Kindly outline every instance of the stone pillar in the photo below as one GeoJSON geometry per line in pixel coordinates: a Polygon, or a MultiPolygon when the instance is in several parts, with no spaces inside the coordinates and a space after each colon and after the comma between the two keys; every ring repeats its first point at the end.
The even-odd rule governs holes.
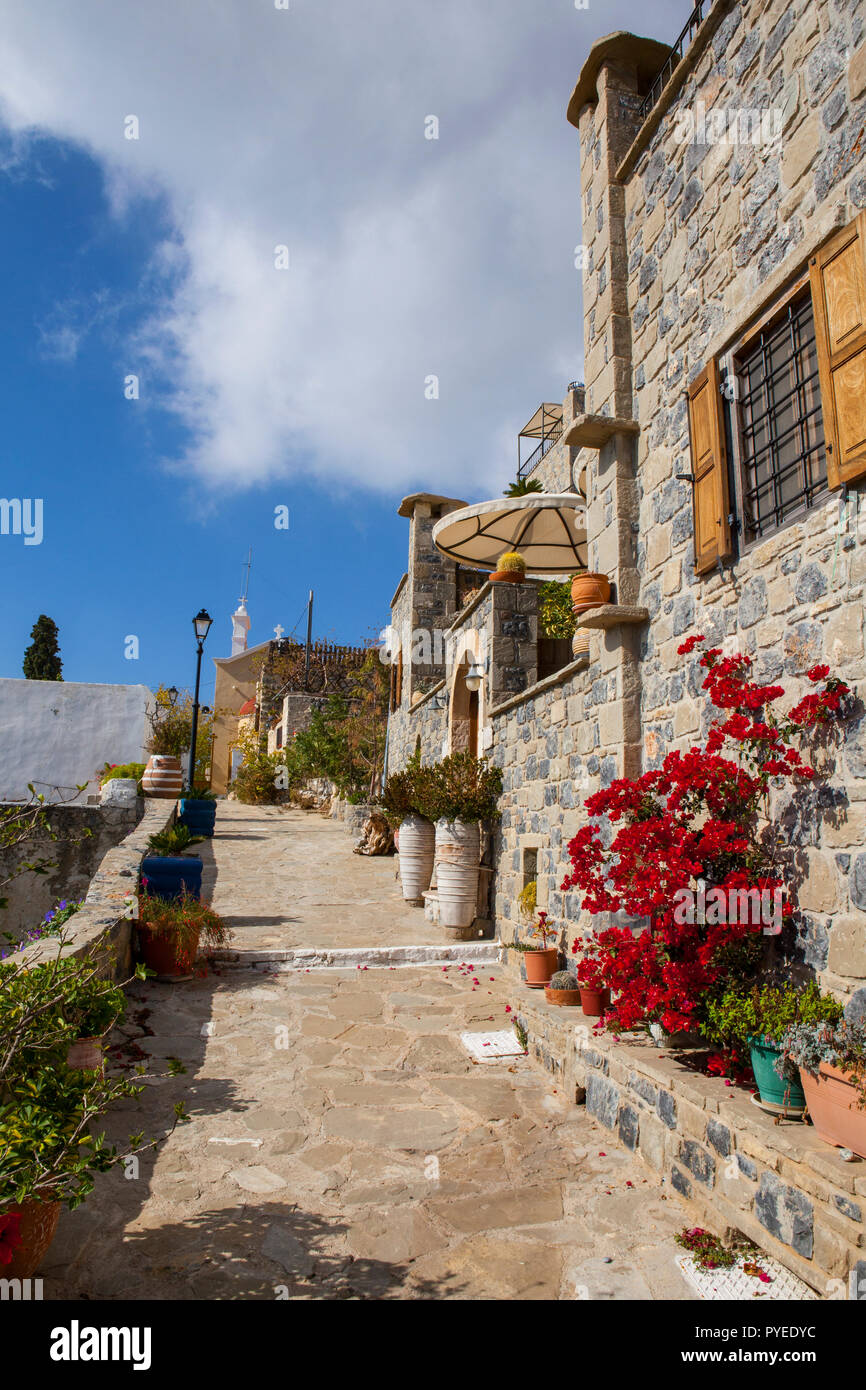
{"type": "Polygon", "coordinates": [[[404,648],[404,682],[408,682],[409,702],[416,691],[424,692],[445,675],[444,631],[457,609],[456,564],[437,550],[432,540],[433,528],[443,515],[467,505],[459,500],[422,493],[404,499],[397,513],[411,519],[408,569],[410,640],[409,649],[404,648]],[[429,660],[412,659],[412,634],[416,632],[427,634],[416,646],[416,656],[429,656],[429,660]]]}
{"type": "Polygon", "coordinates": [[[538,624],[537,615],[537,590],[534,584],[497,583],[491,586],[492,599],[491,643],[489,681],[489,705],[495,705],[535,684],[537,679],[538,624]]]}
{"type": "MultiPolygon", "coordinates": [[[[616,172],[640,128],[639,108],[648,72],[660,66],[662,47],[629,35],[615,35],[598,42],[585,64],[569,108],[569,119],[579,129],[581,150],[582,232],[586,414],[626,422],[633,421],[631,319],[628,298],[628,258],[625,223],[625,190],[616,172]]],[[[637,606],[640,587],[637,559],[639,499],[636,471],[636,433],[614,429],[606,439],[585,440],[589,457],[587,527],[589,569],[605,573],[612,585],[612,605],[621,608],[637,606]]],[[[594,631],[590,659],[606,683],[607,697],[598,714],[603,752],[615,761],[619,776],[639,775],[642,763],[640,645],[640,627],[612,621],[613,625],[594,631]]]]}

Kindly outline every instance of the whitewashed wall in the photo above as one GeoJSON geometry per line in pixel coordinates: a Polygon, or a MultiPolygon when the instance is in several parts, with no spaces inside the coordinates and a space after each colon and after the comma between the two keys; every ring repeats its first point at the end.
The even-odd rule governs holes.
{"type": "Polygon", "coordinates": [[[0,678],[0,801],[26,799],[28,781],[50,801],[64,799],[81,783],[92,784],[74,800],[84,802],[98,790],[94,774],[108,761],[116,763],[147,761],[144,745],[150,731],[146,716],[154,697],[145,685],[115,685],[0,678]]]}

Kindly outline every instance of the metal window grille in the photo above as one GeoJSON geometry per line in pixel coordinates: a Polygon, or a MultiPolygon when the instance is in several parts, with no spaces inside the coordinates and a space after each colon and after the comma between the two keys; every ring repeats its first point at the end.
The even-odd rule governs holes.
{"type": "Polygon", "coordinates": [[[827,476],[813,311],[809,291],[788,305],[780,318],[762,330],[735,363],[739,409],[745,538],[752,541],[783,524],[791,515],[812,505],[816,495],[826,487],[827,476]]]}

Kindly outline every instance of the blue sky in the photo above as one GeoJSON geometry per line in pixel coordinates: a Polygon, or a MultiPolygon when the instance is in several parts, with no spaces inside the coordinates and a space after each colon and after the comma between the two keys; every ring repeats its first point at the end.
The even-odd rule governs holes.
{"type": "MultiPolygon", "coordinates": [[[[67,680],[188,685],[195,667],[191,617],[203,604],[216,619],[205,652],[225,656],[247,548],[254,547],[249,596],[253,643],[294,625],[313,587],[317,635],[354,643],[387,620],[387,603],[405,564],[407,532],[395,509],[404,493],[426,489],[474,499],[498,493],[513,476],[517,431],[543,399],[561,399],[568,382],[581,376],[580,278],[572,263],[579,232],[578,140],[564,113],[585,52],[599,34],[637,25],[629,3],[579,11],[568,1],[497,0],[495,26],[487,0],[444,0],[439,4],[293,0],[289,12],[230,0],[203,9],[156,0],[146,6],[0,0],[0,386],[3,497],[43,498],[44,536],[40,546],[0,535],[0,576],[9,599],[0,635],[0,675],[17,676],[35,618],[44,611],[58,623],[67,680]],[[290,507],[289,531],[273,528],[274,507],[290,507]],[[124,378],[139,375],[140,399],[124,399],[124,378]],[[127,635],[140,639],[139,661],[123,658],[127,635]],[[439,400],[424,399],[427,375],[439,376],[439,400]],[[436,113],[439,140],[424,140],[425,118],[436,113]],[[139,119],[139,139],[123,138],[129,114],[139,119]],[[277,245],[289,247],[289,269],[274,266],[277,245]]],[[[652,33],[673,41],[685,12],[667,2],[653,9],[652,33]]]]}

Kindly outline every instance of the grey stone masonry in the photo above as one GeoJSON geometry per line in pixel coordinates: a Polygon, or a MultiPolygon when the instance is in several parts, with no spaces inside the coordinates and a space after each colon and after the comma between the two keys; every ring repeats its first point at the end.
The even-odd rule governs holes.
{"type": "Polygon", "coordinates": [[[616,1039],[593,1031],[596,1020],[583,1017],[579,1009],[550,1006],[534,992],[521,988],[511,1004],[527,1031],[530,1057],[553,1076],[565,1095],[578,1100],[617,1140],[667,1180],[699,1220],[722,1232],[728,1227],[742,1232],[821,1293],[836,1298],[847,1296],[849,1276],[863,1259],[866,1176],[861,1175],[862,1164],[848,1164],[803,1122],[776,1122],[751,1104],[749,1095],[716,1079],[685,1068],[677,1054],[660,1053],[653,1041],[633,1034],[616,1039]]]}

